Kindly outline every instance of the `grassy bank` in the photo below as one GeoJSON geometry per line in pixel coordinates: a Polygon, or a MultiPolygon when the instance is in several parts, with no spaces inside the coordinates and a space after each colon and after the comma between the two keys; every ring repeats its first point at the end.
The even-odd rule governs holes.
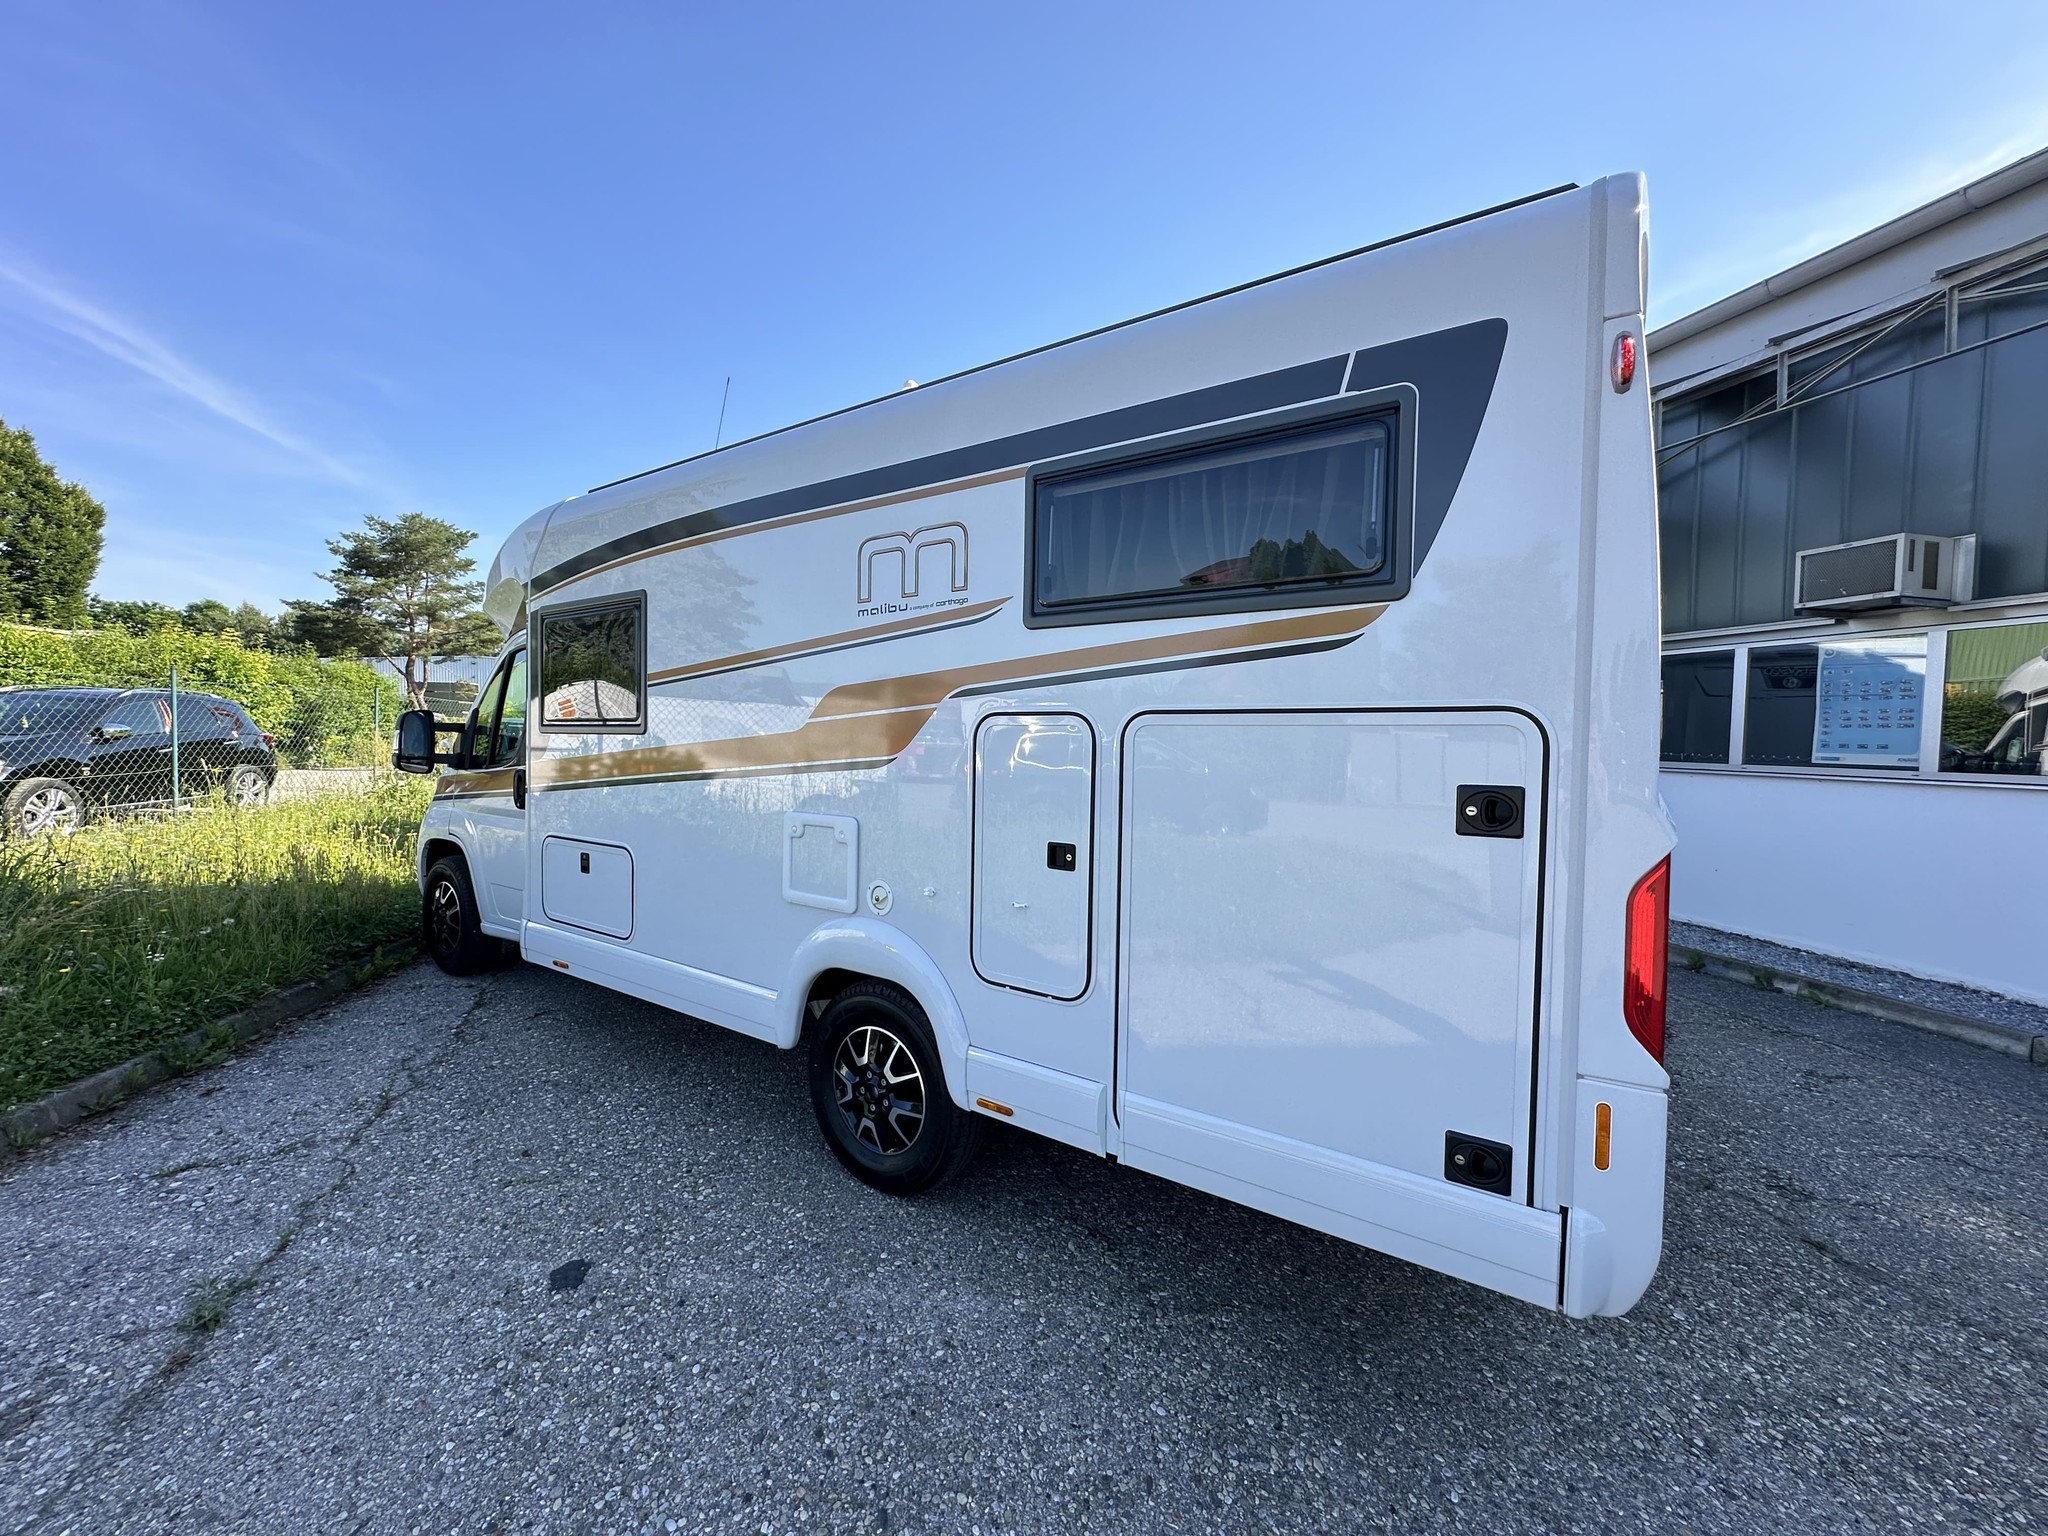
{"type": "Polygon", "coordinates": [[[20,1102],[159,1046],[248,1004],[272,989],[317,976],[370,945],[415,932],[418,907],[411,852],[430,782],[403,778],[370,789],[250,809],[204,808],[179,816],[105,822],[63,838],[0,842],[0,1106],[20,1102]]]}

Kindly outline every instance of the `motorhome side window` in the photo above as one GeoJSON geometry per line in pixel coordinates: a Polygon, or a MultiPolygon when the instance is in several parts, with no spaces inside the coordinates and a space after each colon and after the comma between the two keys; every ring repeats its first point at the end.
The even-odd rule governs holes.
{"type": "Polygon", "coordinates": [[[631,599],[586,605],[541,614],[539,621],[540,724],[547,730],[639,731],[644,729],[644,600],[637,595],[631,599]]]}
{"type": "Polygon", "coordinates": [[[1385,416],[1037,481],[1034,511],[1034,609],[1046,615],[1101,609],[1131,609],[1129,616],[1201,602],[1207,609],[1240,594],[1250,603],[1298,588],[1304,599],[1381,579],[1389,563],[1388,532],[1392,451],[1392,422],[1385,416]]]}

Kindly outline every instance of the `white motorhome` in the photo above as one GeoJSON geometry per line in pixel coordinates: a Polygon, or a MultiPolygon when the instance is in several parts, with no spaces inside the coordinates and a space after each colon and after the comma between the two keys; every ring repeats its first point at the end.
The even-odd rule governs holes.
{"type": "Polygon", "coordinates": [[[594,489],[529,518],[495,559],[486,599],[508,645],[468,722],[404,721],[399,765],[442,774],[418,846],[427,945],[444,967],[480,968],[508,943],[529,961],[809,1054],[816,1115],[838,1159],[876,1187],[909,1194],[958,1170],[990,1117],[1574,1316],[1623,1313],[1647,1288],[1660,1255],[1668,1079],[1662,1066],[1668,827],[1658,803],[1658,586],[1648,388],[1638,372],[1645,297],[1644,186],[1619,175],[1338,257],[594,489]]]}

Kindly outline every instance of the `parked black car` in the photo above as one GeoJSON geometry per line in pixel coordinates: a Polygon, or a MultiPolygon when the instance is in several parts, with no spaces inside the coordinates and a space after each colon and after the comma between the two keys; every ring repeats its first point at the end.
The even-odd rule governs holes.
{"type": "MultiPolygon", "coordinates": [[[[171,804],[174,706],[168,690],[94,688],[0,690],[0,821],[7,836],[66,831],[102,811],[171,804]]],[[[235,804],[254,804],[267,797],[277,769],[273,738],[260,729],[241,706],[222,697],[180,691],[176,707],[176,752],[181,795],[200,796],[221,788],[235,804]]]]}

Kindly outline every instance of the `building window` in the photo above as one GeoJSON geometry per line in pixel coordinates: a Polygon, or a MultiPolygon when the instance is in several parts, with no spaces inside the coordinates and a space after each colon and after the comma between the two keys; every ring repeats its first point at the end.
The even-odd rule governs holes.
{"type": "Polygon", "coordinates": [[[1665,657],[1662,674],[1663,716],[1661,746],[1663,762],[1727,764],[1729,757],[1735,654],[1731,651],[1665,657]]]}
{"type": "Polygon", "coordinates": [[[638,732],[645,729],[644,594],[544,611],[537,616],[542,728],[556,731],[638,732]]]}
{"type": "Polygon", "coordinates": [[[1812,759],[1818,765],[1917,770],[1925,709],[1926,635],[1909,634],[1847,638],[1818,645],[1812,759]]]}
{"type": "Polygon", "coordinates": [[[1272,605],[1276,596],[1306,603],[1343,599],[1349,589],[1387,580],[1393,437],[1391,418],[1381,417],[1037,481],[1034,492],[1034,613],[1045,617],[1121,609],[1114,617],[1145,617],[1162,611],[1272,605]]]}
{"type": "Polygon", "coordinates": [[[1748,653],[1743,762],[1749,766],[1917,769],[1924,708],[1926,636],[1915,634],[1846,639],[1815,645],[1751,649],[1748,653]]]}
{"type": "Polygon", "coordinates": [[[2040,776],[2048,743],[2048,622],[1963,628],[1949,632],[1941,720],[1940,772],[2040,776]]]}
{"type": "Polygon", "coordinates": [[[1817,646],[1806,646],[1750,650],[1748,654],[1743,763],[1754,766],[1811,766],[1818,658],[1817,646]]]}

